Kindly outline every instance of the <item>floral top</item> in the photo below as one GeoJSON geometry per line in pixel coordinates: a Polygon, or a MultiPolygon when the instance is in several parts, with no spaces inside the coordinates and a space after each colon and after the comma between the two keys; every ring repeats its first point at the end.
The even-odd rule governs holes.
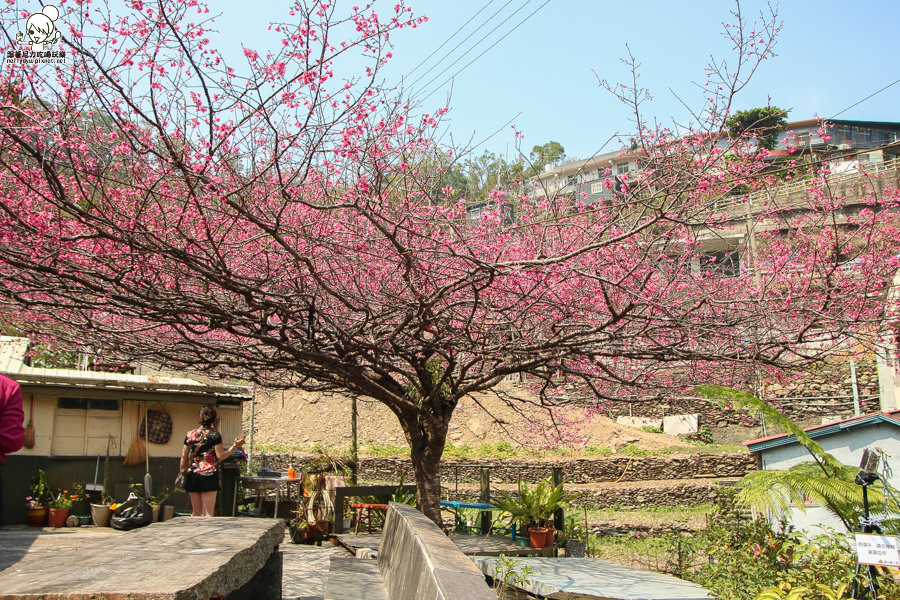
{"type": "Polygon", "coordinates": [[[219,432],[202,427],[198,427],[197,429],[189,431],[186,435],[184,444],[189,447],[189,455],[193,454],[199,442],[201,446],[189,468],[193,473],[203,475],[215,475],[218,471],[218,462],[215,450],[215,446],[222,443],[222,437],[219,432]]]}

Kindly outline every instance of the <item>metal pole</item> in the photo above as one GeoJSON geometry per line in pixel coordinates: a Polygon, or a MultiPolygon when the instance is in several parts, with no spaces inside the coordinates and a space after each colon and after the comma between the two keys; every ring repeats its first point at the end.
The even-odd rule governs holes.
{"type": "Polygon", "coordinates": [[[851,358],[850,364],[852,388],[854,403],[854,416],[861,416],[861,411],[855,366],[855,361],[851,358]]]}
{"type": "Polygon", "coordinates": [[[252,472],[252,465],[254,442],[255,407],[256,388],[253,388],[251,398],[250,416],[249,435],[249,439],[247,455],[247,460],[248,474],[252,472]]]}

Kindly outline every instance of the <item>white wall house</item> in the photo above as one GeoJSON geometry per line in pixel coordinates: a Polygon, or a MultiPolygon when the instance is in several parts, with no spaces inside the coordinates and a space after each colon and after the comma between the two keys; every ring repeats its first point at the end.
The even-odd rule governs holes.
{"type": "MultiPolygon", "coordinates": [[[[845,464],[853,466],[859,465],[864,449],[871,446],[879,448],[885,452],[882,463],[887,465],[888,481],[891,486],[900,489],[900,410],[863,415],[805,430],[823,449],[845,464]]],[[[756,458],[758,468],[764,470],[784,470],[802,462],[812,461],[812,457],[793,435],[779,435],[744,443],[756,458]]],[[[842,523],[820,505],[808,504],[805,511],[793,506],[787,516],[793,527],[813,534],[822,532],[826,528],[841,532],[846,530],[842,523]]],[[[878,508],[873,505],[872,513],[877,514],[878,508]]]]}

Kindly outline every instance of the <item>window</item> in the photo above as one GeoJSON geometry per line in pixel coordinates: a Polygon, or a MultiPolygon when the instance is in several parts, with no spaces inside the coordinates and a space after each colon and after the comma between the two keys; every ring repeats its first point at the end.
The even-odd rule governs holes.
{"type": "Polygon", "coordinates": [[[616,165],[617,171],[617,175],[622,175],[627,174],[630,170],[630,164],[628,163],[621,163],[616,165]]]}
{"type": "Polygon", "coordinates": [[[82,398],[74,397],[60,397],[57,401],[57,409],[55,413],[51,453],[55,455],[73,455],[77,456],[105,454],[110,435],[117,441],[121,434],[121,420],[120,401],[115,399],[82,398]]]}
{"type": "Polygon", "coordinates": [[[699,263],[702,271],[721,275],[727,277],[735,277],[740,273],[739,254],[737,250],[723,250],[719,251],[704,252],[704,256],[699,263]]]}

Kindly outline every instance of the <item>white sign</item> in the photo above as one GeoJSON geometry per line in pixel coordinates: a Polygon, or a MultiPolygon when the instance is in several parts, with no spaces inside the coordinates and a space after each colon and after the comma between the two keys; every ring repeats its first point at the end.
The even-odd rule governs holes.
{"type": "Polygon", "coordinates": [[[897,538],[893,536],[883,536],[875,534],[865,534],[857,533],[855,536],[857,548],[858,563],[862,564],[884,566],[900,566],[900,551],[898,551],[898,545],[897,538]]]}

